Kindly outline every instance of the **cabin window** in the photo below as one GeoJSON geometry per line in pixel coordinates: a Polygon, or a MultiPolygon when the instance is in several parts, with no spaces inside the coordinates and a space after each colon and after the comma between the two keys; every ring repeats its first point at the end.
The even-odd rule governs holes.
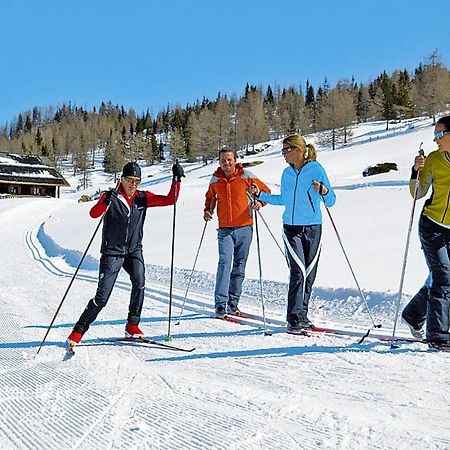
{"type": "Polygon", "coordinates": [[[20,193],[20,189],[19,186],[15,185],[9,185],[8,188],[8,193],[11,194],[18,194],[20,193]]]}

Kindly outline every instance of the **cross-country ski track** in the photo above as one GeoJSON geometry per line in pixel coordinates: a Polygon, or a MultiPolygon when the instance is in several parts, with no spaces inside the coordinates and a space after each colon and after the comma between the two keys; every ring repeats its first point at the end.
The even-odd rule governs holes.
{"type": "MultiPolygon", "coordinates": [[[[450,448],[449,397],[445,390],[449,380],[449,360],[446,355],[427,352],[423,344],[406,344],[395,350],[369,336],[363,345],[356,345],[356,337],[324,335],[298,338],[282,332],[283,316],[267,307],[266,314],[280,322],[272,336],[264,336],[261,324],[240,325],[212,319],[212,299],[207,295],[189,293],[180,325],[172,325],[173,344],[196,348],[196,352],[185,354],[148,346],[106,345],[79,346],[73,358],[64,361],[65,339],[88,300],[95,292],[97,272],[81,271],[39,356],[35,358],[36,351],[74,271],[59,258],[48,258],[37,237],[37,231],[52,211],[69,204],[68,200],[38,199],[34,200],[4,200],[0,208],[0,237],[3,256],[0,301],[0,449],[99,448],[241,449],[356,448],[450,448]]],[[[108,305],[82,341],[89,343],[123,334],[130,286],[127,277],[119,278],[108,305]]],[[[148,280],[142,324],[149,338],[162,341],[167,333],[168,286],[158,286],[148,280]]],[[[186,286],[174,288],[173,318],[177,319],[186,286]]]]}

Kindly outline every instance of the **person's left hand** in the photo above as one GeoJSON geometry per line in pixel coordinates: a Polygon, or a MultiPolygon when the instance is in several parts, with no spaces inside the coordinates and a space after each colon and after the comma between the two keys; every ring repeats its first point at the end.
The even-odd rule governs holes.
{"type": "Polygon", "coordinates": [[[252,209],[253,209],[257,211],[259,211],[262,207],[262,205],[260,201],[256,200],[252,205],[252,209]]]}
{"type": "Polygon", "coordinates": [[[247,188],[247,192],[253,196],[257,196],[256,197],[259,195],[260,191],[259,187],[255,184],[254,183],[247,188]]]}
{"type": "Polygon", "coordinates": [[[118,196],[118,192],[116,189],[112,189],[107,192],[105,198],[104,203],[109,206],[112,203],[116,200],[118,196]]]}
{"type": "Polygon", "coordinates": [[[180,164],[179,165],[178,160],[172,167],[173,179],[176,179],[176,181],[181,181],[181,177],[185,177],[184,171],[180,164]]]}
{"type": "Polygon", "coordinates": [[[325,195],[328,193],[328,189],[320,182],[315,180],[312,183],[312,185],[317,192],[321,195],[325,195]]]}

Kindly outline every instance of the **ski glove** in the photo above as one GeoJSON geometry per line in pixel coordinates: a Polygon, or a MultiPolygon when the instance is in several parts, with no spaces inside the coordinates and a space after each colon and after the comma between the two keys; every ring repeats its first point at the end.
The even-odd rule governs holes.
{"type": "Polygon", "coordinates": [[[176,179],[176,181],[181,181],[181,177],[185,177],[184,171],[180,164],[177,161],[172,167],[173,179],[176,179]]]}
{"type": "Polygon", "coordinates": [[[117,190],[116,189],[112,189],[106,193],[106,197],[104,201],[105,204],[108,205],[112,203],[117,198],[118,194],[117,190]]]}

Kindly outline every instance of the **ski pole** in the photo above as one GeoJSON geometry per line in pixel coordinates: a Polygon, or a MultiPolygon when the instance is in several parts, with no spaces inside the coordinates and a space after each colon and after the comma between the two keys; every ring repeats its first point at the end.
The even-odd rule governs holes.
{"type": "MultiPolygon", "coordinates": [[[[68,294],[82,264],[95,237],[101,224],[102,224],[104,217],[109,209],[111,203],[109,203],[106,210],[102,215],[87,246],[83,255],[72,277],[70,282],[54,315],[52,319],[50,324],[47,329],[43,339],[37,351],[36,356],[38,355],[48,335],[65,300],[68,294]]],[[[119,187],[120,179],[114,191],[117,192],[119,187]]]]}
{"type": "MultiPolygon", "coordinates": [[[[345,250],[340,236],[332,216],[328,207],[325,205],[326,210],[337,237],[339,243],[351,272],[356,285],[359,292],[365,304],[367,311],[372,322],[374,328],[381,328],[382,324],[376,324],[371,313],[368,303],[356,277],[355,273],[345,250]]],[[[370,333],[370,328],[365,334],[358,342],[360,345],[364,340],[370,333]]]]}
{"type": "MultiPolygon", "coordinates": [[[[189,290],[196,264],[200,250],[203,240],[208,220],[205,220],[204,228],[203,229],[200,240],[196,255],[194,261],[193,265],[189,279],[187,288],[185,294],[180,312],[177,323],[175,323],[175,325],[179,325],[184,309],[185,304],[189,290]]],[[[216,202],[216,198],[214,197],[211,202],[209,206],[209,213],[210,211],[211,215],[215,208],[216,202]]]]}
{"type": "Polygon", "coordinates": [[[270,229],[262,214],[258,209],[257,211],[257,215],[258,213],[260,217],[267,229],[269,233],[273,239],[283,256],[285,257],[285,253],[281,247],[277,240],[270,229]]]}
{"type": "MultiPolygon", "coordinates": [[[[257,250],[259,270],[260,295],[261,301],[263,321],[264,331],[264,335],[267,336],[273,335],[267,331],[265,312],[265,308],[263,291],[262,270],[261,256],[260,245],[259,235],[258,220],[258,214],[255,214],[255,229],[257,241],[257,250]]],[[[253,199],[253,205],[257,204],[256,203],[255,199],[253,199]]]]}
{"type": "MultiPolygon", "coordinates": [[[[176,212],[177,194],[178,184],[174,176],[175,183],[174,190],[174,205],[173,212],[172,233],[171,256],[170,276],[169,293],[169,299],[168,322],[168,330],[166,338],[165,336],[165,341],[172,341],[171,332],[171,326],[172,304],[173,278],[174,268],[174,261],[175,239],[176,212]]],[[[178,164],[178,159],[176,159],[174,164],[178,164]]]]}
{"type": "MultiPolygon", "coordinates": [[[[419,184],[420,170],[418,170],[415,182],[413,199],[411,212],[409,222],[406,242],[403,261],[401,275],[400,279],[399,292],[397,300],[396,307],[392,337],[393,339],[395,338],[396,328],[402,295],[403,291],[403,287],[406,269],[407,259],[409,250],[410,240],[414,216],[417,199],[419,184]]],[[[423,142],[420,143],[419,150],[419,155],[424,156],[424,152],[422,149],[423,142]]],[[[392,342],[391,348],[398,348],[392,342]]]]}
{"type": "Polygon", "coordinates": [[[205,232],[208,222],[206,219],[205,222],[201,236],[200,241],[194,261],[192,269],[190,275],[188,283],[184,297],[181,309],[179,315],[178,320],[175,324],[175,325],[179,325],[184,309],[185,304],[189,290],[193,275],[200,250],[203,240],[205,232]]]}

